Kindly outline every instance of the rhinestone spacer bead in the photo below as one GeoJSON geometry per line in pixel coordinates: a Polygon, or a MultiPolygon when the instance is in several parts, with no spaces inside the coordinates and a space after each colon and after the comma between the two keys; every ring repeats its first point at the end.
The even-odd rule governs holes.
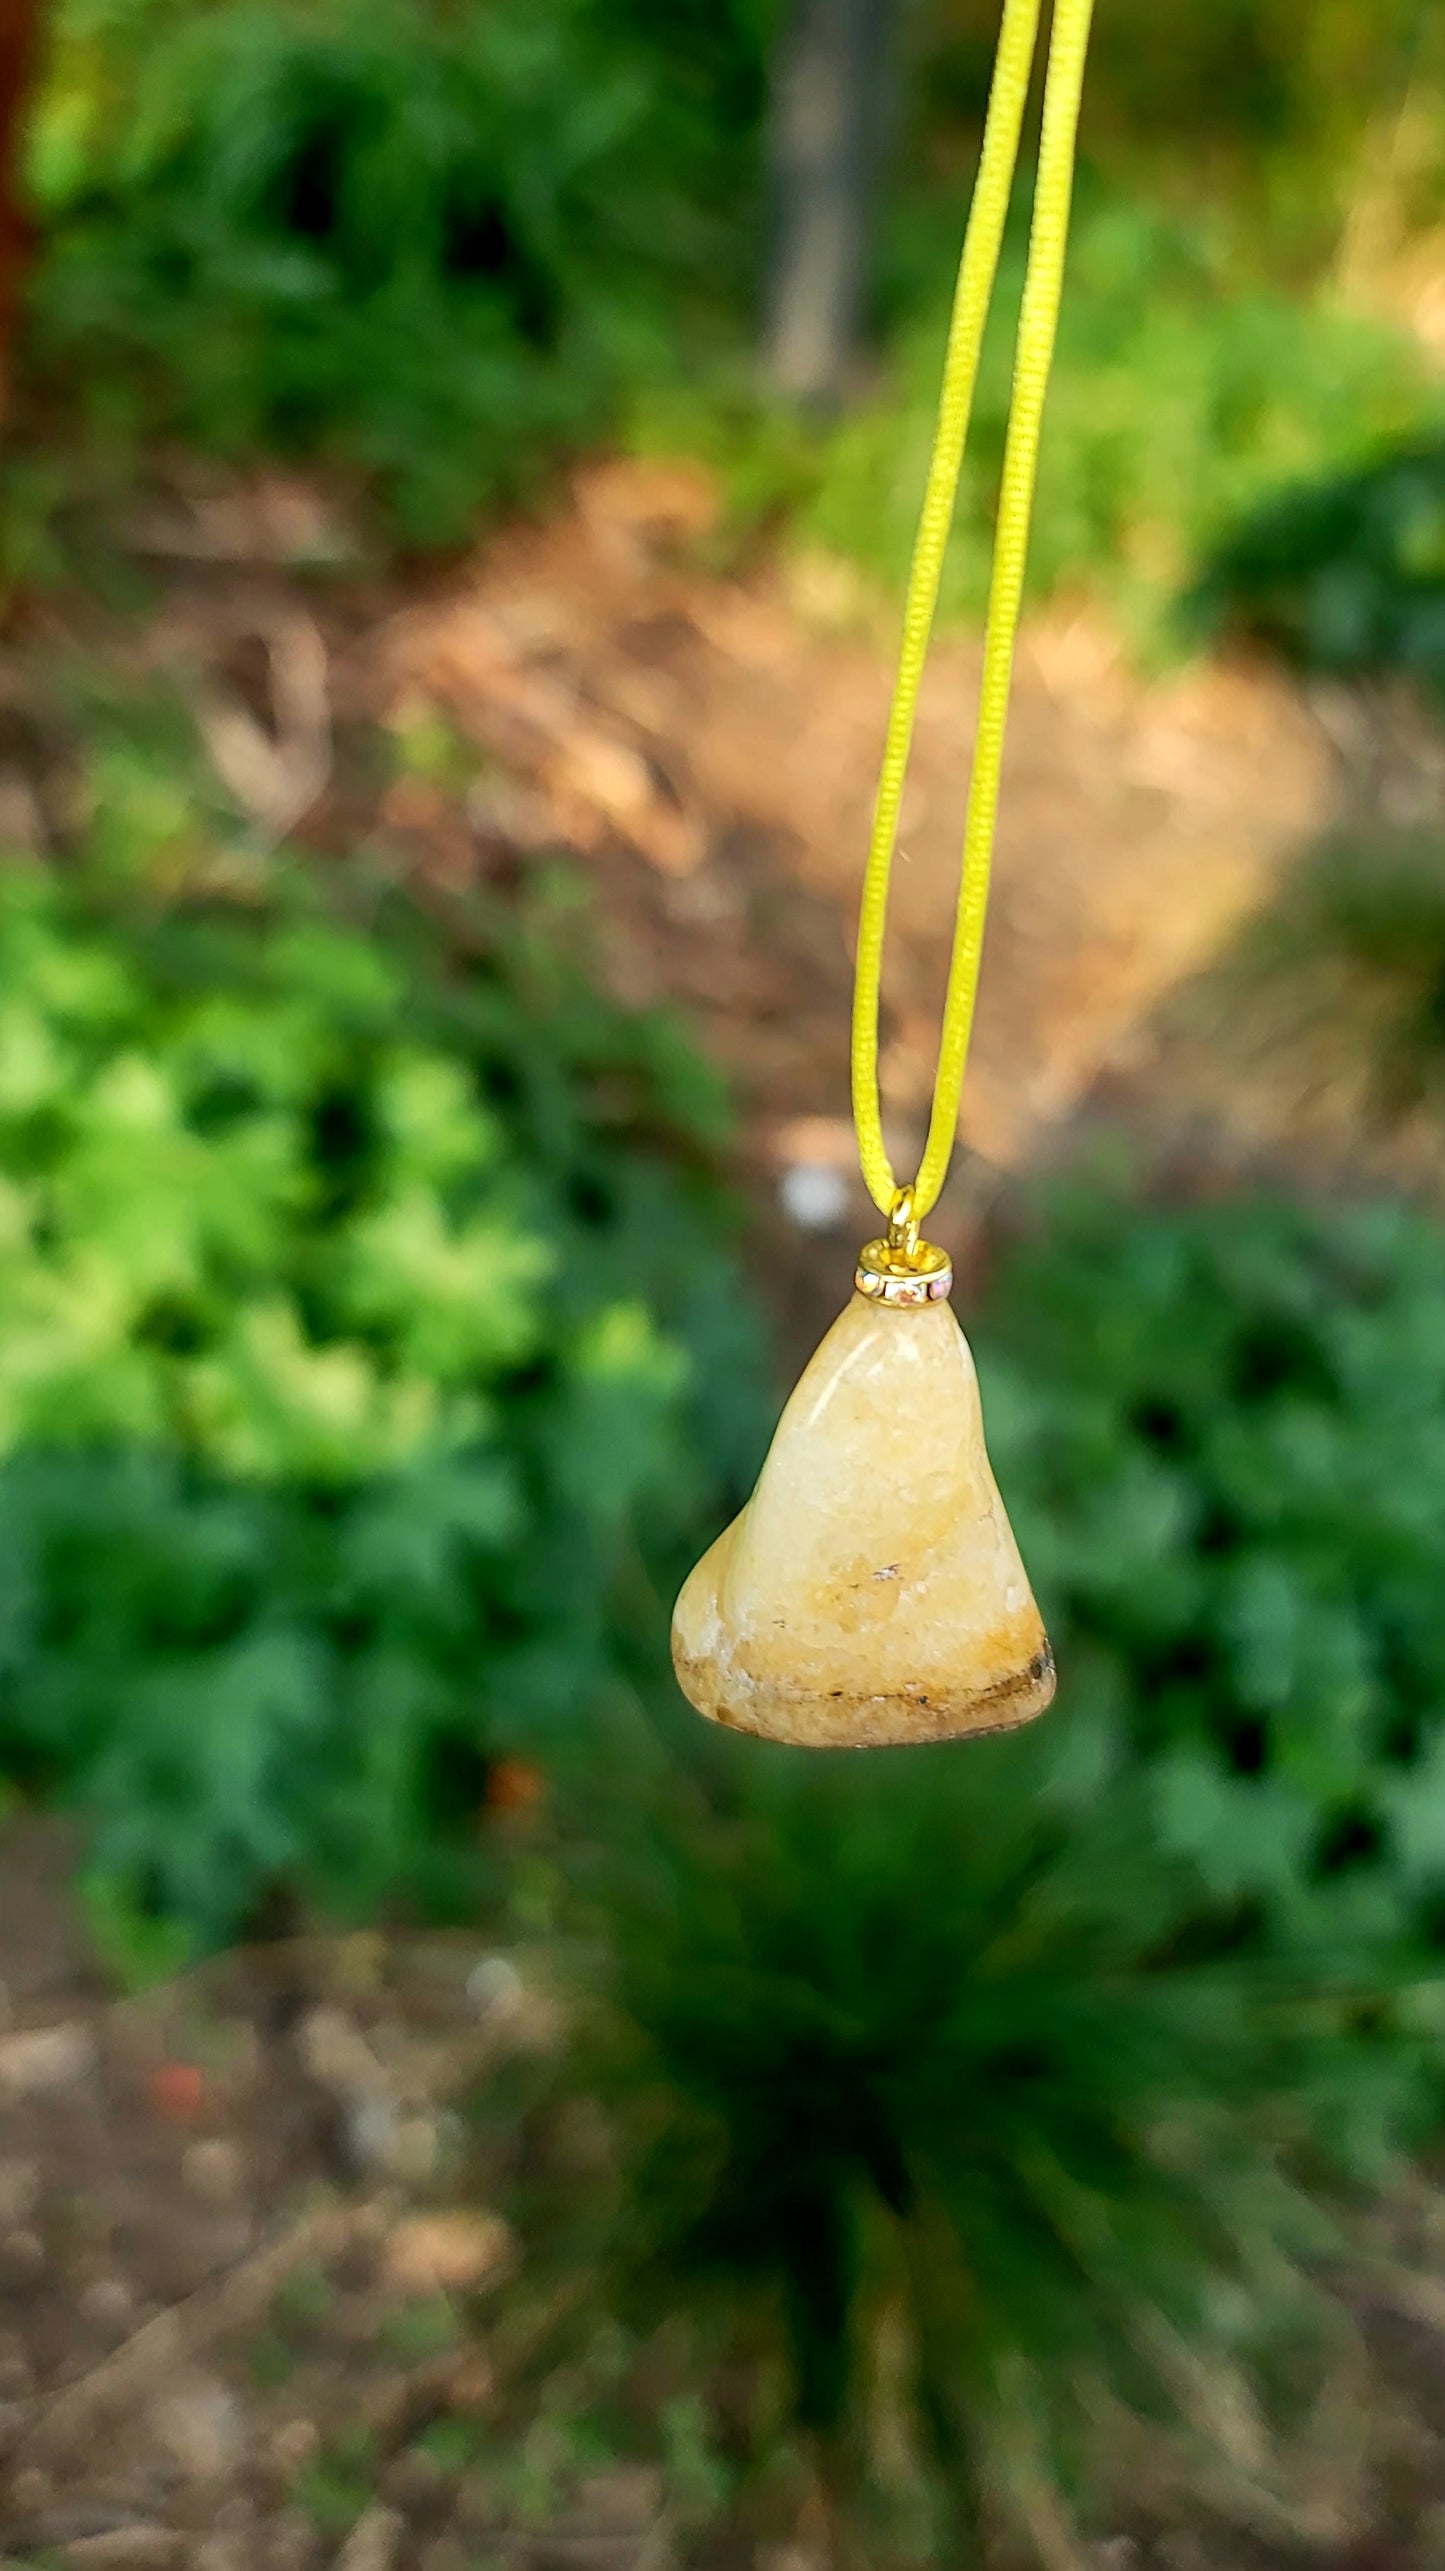
{"type": "Polygon", "coordinates": [[[953,1284],[953,1270],[948,1255],[931,1244],[919,1241],[909,1254],[902,1254],[886,1238],[867,1244],[860,1254],[854,1281],[858,1292],[873,1301],[894,1307],[913,1307],[948,1298],[953,1284]]]}

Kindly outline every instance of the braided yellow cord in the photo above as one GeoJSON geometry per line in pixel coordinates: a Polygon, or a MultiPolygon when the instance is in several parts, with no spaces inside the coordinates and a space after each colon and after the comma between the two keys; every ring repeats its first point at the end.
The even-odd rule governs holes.
{"type": "MultiPolygon", "coordinates": [[[[969,793],[957,913],[927,1143],[913,1191],[914,1216],[925,1216],[940,1195],[954,1144],[980,964],[1011,674],[1021,602],[1043,410],[1061,299],[1083,74],[1094,0],[1054,0],[1037,177],[998,511],[986,624],[978,725],[969,793]]],[[[885,1214],[892,1208],[898,1186],[884,1147],[877,1082],[879,993],[889,879],[912,733],[1015,166],[1027,86],[1037,39],[1040,0],[1006,0],[983,143],[950,326],[938,420],[908,587],[899,671],[889,720],[860,910],[852,1033],[852,1100],[862,1170],[872,1198],[885,1214]]]]}

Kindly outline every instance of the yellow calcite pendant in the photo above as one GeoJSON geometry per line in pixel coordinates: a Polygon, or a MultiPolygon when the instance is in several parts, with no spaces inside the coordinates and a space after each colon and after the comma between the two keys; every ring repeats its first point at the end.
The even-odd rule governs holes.
{"type": "Polygon", "coordinates": [[[860,1748],[978,1735],[1018,1725],[1045,1710],[1055,1690],[1053,1657],[985,1450],[977,1380],[969,1347],[945,1297],[951,1280],[943,1255],[916,1242],[903,1255],[891,1241],[864,1251],[853,1300],[826,1335],[785,1408],[751,1500],[693,1570],[678,1599],[671,1630],[674,1663],[681,1688],[700,1714],[733,1728],[802,1746],[860,1748]]]}

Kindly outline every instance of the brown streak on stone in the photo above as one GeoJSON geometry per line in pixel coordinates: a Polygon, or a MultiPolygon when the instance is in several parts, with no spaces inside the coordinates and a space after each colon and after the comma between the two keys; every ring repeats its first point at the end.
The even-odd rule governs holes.
{"type": "MultiPolygon", "coordinates": [[[[927,1721],[903,1719],[903,1700],[895,1700],[895,1720],[888,1722],[885,1699],[849,1695],[834,1689],[825,1697],[812,1690],[798,1690],[794,1705],[781,1707],[774,1692],[768,1722],[753,1724],[736,1702],[724,1706],[706,1684],[708,1665],[689,1656],[677,1656],[678,1681],[695,1708],[720,1726],[749,1736],[776,1738],[796,1746],[840,1749],[916,1745],[945,1740],[988,1737],[1017,1728],[1041,1715],[1052,1701],[1057,1680],[1053,1655],[1047,1644],[1023,1667],[956,1707],[930,1706],[927,1721]],[[879,1708],[883,1718],[868,1719],[868,1708],[879,1708]]],[[[914,1706],[920,1714],[928,1699],[914,1699],[914,1706]]]]}

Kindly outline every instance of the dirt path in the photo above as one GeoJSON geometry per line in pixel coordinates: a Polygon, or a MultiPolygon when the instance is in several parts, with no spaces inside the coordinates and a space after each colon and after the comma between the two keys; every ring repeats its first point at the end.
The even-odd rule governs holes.
{"type": "MultiPolygon", "coordinates": [[[[852,924],[890,680],[887,633],[868,629],[845,572],[825,562],[724,579],[690,567],[711,526],[712,493],[691,469],[612,465],[581,478],[570,514],[500,539],[426,605],[406,611],[378,639],[383,686],[439,704],[498,765],[476,818],[513,842],[582,847],[598,867],[615,976],[627,992],[687,1007],[739,1082],[760,1152],[848,1161],[846,1054],[852,924]]],[[[963,1137],[989,1165],[1012,1166],[1132,1047],[1164,992],[1214,954],[1331,809],[1335,756],[1289,683],[1262,669],[1195,668],[1152,687],[1127,674],[1094,624],[1079,615],[1035,624],[1020,651],[992,914],[963,1137]]],[[[927,1112],[980,657],[971,639],[939,646],[918,728],[897,866],[883,1064],[885,1106],[900,1162],[915,1153],[927,1112]]]]}

